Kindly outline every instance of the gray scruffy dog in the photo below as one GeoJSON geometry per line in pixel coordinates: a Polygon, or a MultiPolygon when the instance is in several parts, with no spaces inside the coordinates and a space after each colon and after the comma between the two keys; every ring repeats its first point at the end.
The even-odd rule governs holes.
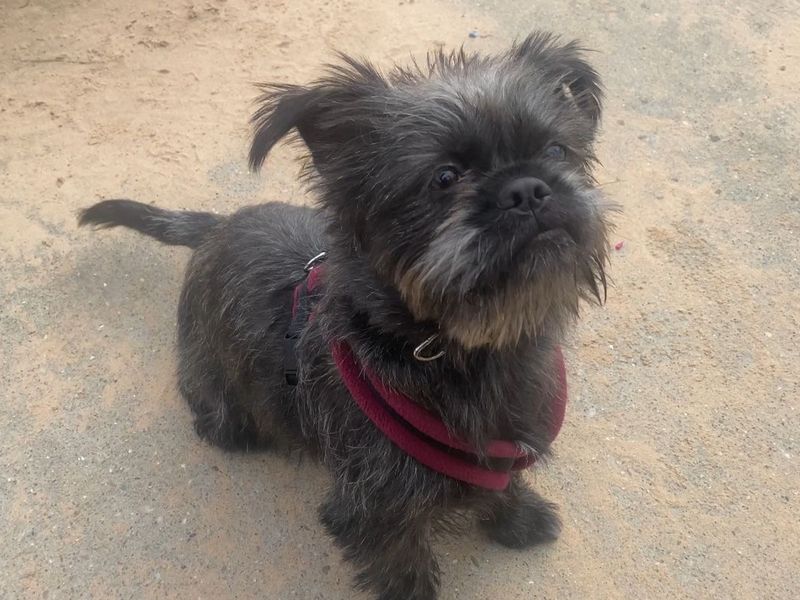
{"type": "Polygon", "coordinates": [[[439,569],[430,545],[432,534],[475,514],[492,540],[517,549],[556,538],[561,526],[554,506],[540,497],[517,471],[503,491],[462,482],[422,465],[384,435],[354,401],[330,352],[331,340],[345,340],[360,367],[436,415],[452,434],[476,449],[479,464],[491,439],[511,440],[534,456],[547,456],[550,439],[547,432],[556,390],[552,358],[582,299],[603,301],[609,212],[592,180],[593,144],[601,112],[600,80],[578,45],[538,32],[498,56],[434,52],[425,64],[382,72],[368,63],[346,57],[309,86],[265,85],[257,114],[249,162],[257,170],[277,142],[294,131],[310,153],[307,174],[317,195],[317,209],[274,202],[245,208],[227,217],[195,212],[174,212],[127,200],[105,200],[83,211],[79,223],[102,227],[127,226],[167,244],[193,247],[178,311],[179,383],[201,437],[228,450],[278,446],[310,450],[330,469],[333,484],[320,510],[321,521],[357,571],[357,585],[384,600],[430,600],[437,596],[439,569]],[[323,250],[328,252],[322,288],[314,292],[313,316],[304,322],[296,348],[297,385],[288,385],[284,371],[295,286],[305,281],[304,264],[323,250]]]}

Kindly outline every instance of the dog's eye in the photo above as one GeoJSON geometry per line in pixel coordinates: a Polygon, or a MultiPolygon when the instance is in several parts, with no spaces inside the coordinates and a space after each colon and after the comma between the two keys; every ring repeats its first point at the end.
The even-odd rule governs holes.
{"type": "Polygon", "coordinates": [[[553,144],[544,149],[544,155],[549,158],[557,160],[565,160],[567,152],[565,147],[558,144],[553,144]]]}
{"type": "Polygon", "coordinates": [[[447,188],[457,182],[460,176],[458,171],[453,165],[447,165],[449,166],[442,167],[437,170],[434,176],[434,184],[441,189],[447,188]]]}

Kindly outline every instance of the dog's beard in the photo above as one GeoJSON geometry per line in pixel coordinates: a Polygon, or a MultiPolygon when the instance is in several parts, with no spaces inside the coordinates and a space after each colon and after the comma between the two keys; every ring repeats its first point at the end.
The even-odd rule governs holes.
{"type": "Polygon", "coordinates": [[[541,231],[534,219],[520,220],[511,215],[499,215],[494,222],[482,225],[474,223],[465,204],[458,204],[437,228],[434,237],[423,253],[409,264],[399,263],[394,273],[395,284],[416,319],[437,322],[443,335],[468,349],[482,347],[503,348],[516,344],[523,338],[552,333],[565,327],[577,316],[581,299],[604,302],[606,284],[604,267],[607,257],[607,226],[603,216],[603,204],[597,191],[587,186],[574,193],[581,203],[590,209],[578,240],[563,227],[541,231]]]}

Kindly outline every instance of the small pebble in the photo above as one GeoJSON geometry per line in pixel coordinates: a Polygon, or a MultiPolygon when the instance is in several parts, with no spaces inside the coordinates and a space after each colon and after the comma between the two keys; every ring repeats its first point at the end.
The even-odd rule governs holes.
{"type": "Polygon", "coordinates": [[[614,245],[614,249],[617,251],[621,250],[623,248],[624,244],[624,240],[618,242],[614,245]]]}
{"type": "Polygon", "coordinates": [[[469,32],[469,37],[474,39],[480,37],[480,35],[478,31],[477,31],[474,30],[469,32]]]}

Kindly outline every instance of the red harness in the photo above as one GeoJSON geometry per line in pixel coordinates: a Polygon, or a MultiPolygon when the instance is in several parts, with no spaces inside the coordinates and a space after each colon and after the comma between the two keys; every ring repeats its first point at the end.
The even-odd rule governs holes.
{"type": "MultiPolygon", "coordinates": [[[[439,416],[420,406],[399,391],[387,387],[371,370],[359,364],[350,347],[344,340],[336,340],[330,343],[331,354],[341,378],[356,403],[377,428],[397,446],[414,459],[433,470],[457,480],[487,489],[502,490],[508,486],[512,472],[527,468],[535,462],[536,456],[514,442],[502,440],[491,440],[482,456],[474,447],[452,435],[439,416]]],[[[319,284],[323,267],[315,266],[310,269],[306,279],[294,289],[292,312],[293,318],[287,336],[287,381],[291,384],[296,383],[296,361],[293,348],[300,330],[311,316],[311,296],[319,284]]],[[[560,348],[555,348],[554,365],[558,379],[558,391],[550,411],[549,436],[551,441],[555,439],[563,422],[567,400],[567,385],[564,359],[560,348]]]]}

